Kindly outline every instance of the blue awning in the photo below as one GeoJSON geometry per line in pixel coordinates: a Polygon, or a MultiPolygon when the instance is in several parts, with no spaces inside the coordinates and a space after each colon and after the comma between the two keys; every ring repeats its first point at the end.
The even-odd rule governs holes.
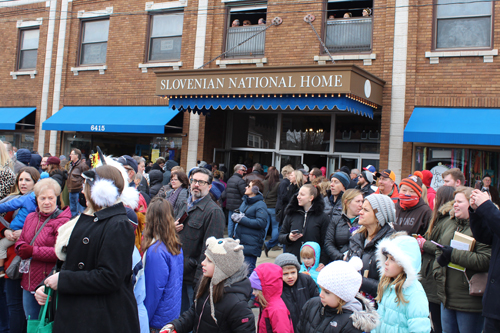
{"type": "Polygon", "coordinates": [[[0,108],[0,130],[15,130],[16,123],[17,123],[24,118],[36,110],[36,107],[24,107],[22,108],[0,108]]]}
{"type": "Polygon", "coordinates": [[[198,97],[192,96],[171,98],[169,105],[174,109],[178,109],[182,111],[188,110],[197,113],[206,113],[213,109],[221,108],[222,109],[264,109],[262,110],[270,109],[274,110],[281,109],[288,109],[312,110],[316,108],[321,110],[325,109],[332,110],[336,108],[339,110],[346,111],[368,117],[373,118],[373,107],[345,96],[335,97],[330,96],[326,97],[317,95],[313,96],[285,95],[281,97],[264,97],[260,96],[246,97],[240,95],[235,97],[229,96],[212,96],[198,97]]]}
{"type": "Polygon", "coordinates": [[[42,124],[42,130],[96,132],[135,133],[163,134],[165,126],[171,119],[175,117],[178,113],[167,106],[65,106],[42,124]]]}
{"type": "Polygon", "coordinates": [[[404,131],[404,142],[440,143],[445,144],[489,145],[500,145],[500,109],[472,108],[431,108],[415,107],[404,131]]]}

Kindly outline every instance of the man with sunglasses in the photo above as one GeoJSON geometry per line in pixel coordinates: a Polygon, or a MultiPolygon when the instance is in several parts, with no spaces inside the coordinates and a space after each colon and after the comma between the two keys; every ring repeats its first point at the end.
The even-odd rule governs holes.
{"type": "Polygon", "coordinates": [[[209,192],[212,186],[213,177],[211,172],[204,168],[195,168],[190,175],[190,187],[191,193],[187,202],[187,216],[183,216],[178,221],[184,225],[177,227],[182,244],[184,259],[184,264],[182,298],[181,313],[188,310],[193,302],[194,288],[202,275],[201,263],[205,258],[205,246],[207,238],[213,236],[218,239],[223,237],[225,222],[224,214],[222,210],[210,197],[209,192]]]}

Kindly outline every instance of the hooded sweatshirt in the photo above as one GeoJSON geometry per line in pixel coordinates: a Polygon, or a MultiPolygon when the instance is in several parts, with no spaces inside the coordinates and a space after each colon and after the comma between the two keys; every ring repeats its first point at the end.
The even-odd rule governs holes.
{"type": "Polygon", "coordinates": [[[393,283],[384,290],[381,302],[379,303],[377,311],[380,317],[380,323],[372,333],[380,332],[389,333],[396,332],[398,333],[409,332],[415,333],[420,332],[430,332],[431,328],[430,324],[428,302],[425,291],[418,280],[418,274],[421,268],[421,258],[419,245],[414,238],[403,233],[397,233],[390,237],[383,239],[377,247],[377,262],[381,277],[385,271],[386,253],[390,254],[403,269],[407,276],[403,286],[403,297],[407,302],[397,302],[397,295],[393,283]]]}
{"type": "Polygon", "coordinates": [[[299,272],[300,273],[302,273],[310,275],[316,283],[317,285],[317,279],[319,272],[315,270],[318,268],[320,261],[321,249],[319,244],[318,243],[309,241],[309,242],[304,243],[301,248],[301,251],[306,246],[312,247],[313,251],[314,249],[315,258],[314,265],[310,268],[306,267],[302,261],[301,268],[299,272]]]}
{"type": "Polygon", "coordinates": [[[283,286],[283,271],[279,265],[265,263],[258,266],[255,270],[260,280],[262,289],[262,293],[267,302],[267,307],[261,309],[258,324],[258,333],[294,333],[292,321],[290,317],[290,313],[281,297],[283,286]]]}
{"type": "Polygon", "coordinates": [[[396,220],[393,226],[396,231],[406,231],[410,235],[415,234],[424,235],[427,229],[430,220],[432,216],[432,211],[422,198],[420,198],[417,204],[413,207],[406,209],[406,210],[401,207],[399,203],[395,203],[396,209],[396,220]]]}
{"type": "Polygon", "coordinates": [[[162,186],[163,174],[161,171],[157,170],[151,170],[149,174],[150,180],[150,191],[149,196],[150,194],[151,199],[156,196],[157,192],[158,193],[162,186]]]}

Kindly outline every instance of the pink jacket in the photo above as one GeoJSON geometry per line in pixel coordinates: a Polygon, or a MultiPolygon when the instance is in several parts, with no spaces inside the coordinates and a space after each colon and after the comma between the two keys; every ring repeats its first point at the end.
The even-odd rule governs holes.
{"type": "Polygon", "coordinates": [[[427,190],[427,197],[429,206],[433,211],[434,205],[434,200],[436,195],[436,191],[431,187],[428,187],[427,190]]]}
{"type": "Polygon", "coordinates": [[[289,311],[281,297],[283,286],[283,274],[282,269],[279,265],[265,263],[260,265],[255,269],[260,280],[262,288],[262,293],[268,304],[267,307],[262,309],[260,315],[258,323],[258,333],[293,333],[294,331],[289,311]]]}
{"type": "MultiPolygon", "coordinates": [[[[21,285],[24,290],[33,291],[47,277],[51,270],[55,266],[57,259],[54,247],[59,227],[71,219],[71,213],[68,206],[57,218],[52,219],[45,225],[33,244],[33,253],[30,265],[29,273],[23,274],[21,282],[21,285]]],[[[16,250],[22,244],[29,244],[42,224],[50,214],[42,214],[37,207],[35,212],[29,214],[26,219],[20,237],[15,245],[16,250]]]]}

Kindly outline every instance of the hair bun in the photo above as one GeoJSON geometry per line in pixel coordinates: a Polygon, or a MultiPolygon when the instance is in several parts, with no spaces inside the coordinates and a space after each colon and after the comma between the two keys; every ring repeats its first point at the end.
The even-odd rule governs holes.
{"type": "Polygon", "coordinates": [[[352,265],[356,271],[360,271],[363,267],[363,263],[361,259],[359,257],[355,256],[351,258],[348,263],[352,265]]]}

